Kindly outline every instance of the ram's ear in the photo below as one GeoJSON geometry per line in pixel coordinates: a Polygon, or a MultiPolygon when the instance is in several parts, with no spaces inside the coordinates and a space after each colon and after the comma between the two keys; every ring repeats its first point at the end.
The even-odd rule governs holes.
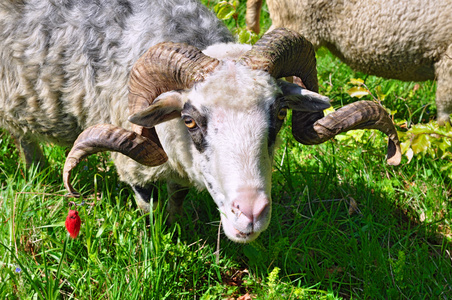
{"type": "Polygon", "coordinates": [[[278,80],[277,82],[283,94],[283,100],[284,104],[291,109],[298,111],[311,112],[315,112],[322,111],[330,107],[330,99],[317,93],[308,90],[304,88],[297,84],[288,82],[283,80],[278,80]]]}
{"type": "Polygon", "coordinates": [[[151,128],[158,124],[175,118],[179,118],[181,115],[180,113],[182,109],[184,104],[183,95],[181,91],[171,91],[162,94],[156,98],[152,104],[147,108],[132,115],[128,119],[130,122],[144,127],[151,128]]]}

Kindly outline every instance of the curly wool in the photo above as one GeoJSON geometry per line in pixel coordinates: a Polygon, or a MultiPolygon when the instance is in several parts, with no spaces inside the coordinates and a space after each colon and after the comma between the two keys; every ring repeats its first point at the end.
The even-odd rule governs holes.
{"type": "Polygon", "coordinates": [[[70,0],[1,1],[0,6],[0,127],[7,129],[14,135],[31,143],[35,141],[47,141],[70,146],[81,131],[94,124],[105,123],[127,126],[128,109],[127,102],[127,85],[129,72],[134,62],[151,46],[163,41],[184,42],[202,49],[219,42],[232,42],[233,38],[225,26],[204,6],[194,0],[143,1],[138,0],[88,1],[70,0]]]}
{"type": "Polygon", "coordinates": [[[354,69],[367,73],[387,78],[391,78],[408,81],[438,80],[436,96],[436,101],[438,109],[438,121],[443,122],[448,121],[452,108],[452,1],[406,0],[399,1],[393,0],[338,0],[334,1],[320,0],[268,0],[267,3],[273,24],[272,28],[285,27],[295,30],[301,33],[317,47],[325,46],[334,54],[354,69]]]}

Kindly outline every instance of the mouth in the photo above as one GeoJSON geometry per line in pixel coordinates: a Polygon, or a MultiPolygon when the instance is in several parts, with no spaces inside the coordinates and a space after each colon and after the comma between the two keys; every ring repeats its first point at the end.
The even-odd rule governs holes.
{"type": "Polygon", "coordinates": [[[240,240],[239,242],[243,243],[247,243],[252,241],[256,239],[260,234],[252,231],[247,233],[242,232],[234,228],[234,229],[236,232],[235,236],[240,240]]]}
{"type": "Polygon", "coordinates": [[[223,230],[226,236],[231,240],[238,243],[248,243],[256,239],[260,234],[260,232],[250,231],[244,232],[239,230],[235,228],[231,221],[229,221],[226,217],[222,215],[221,218],[223,230]]]}

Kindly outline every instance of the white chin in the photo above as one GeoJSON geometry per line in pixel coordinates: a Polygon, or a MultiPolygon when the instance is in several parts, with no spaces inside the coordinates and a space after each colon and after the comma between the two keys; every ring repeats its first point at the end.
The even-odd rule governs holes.
{"type": "Polygon", "coordinates": [[[238,243],[248,243],[256,239],[260,234],[260,232],[242,232],[236,229],[228,219],[222,214],[221,218],[223,230],[226,236],[231,240],[238,243]]]}

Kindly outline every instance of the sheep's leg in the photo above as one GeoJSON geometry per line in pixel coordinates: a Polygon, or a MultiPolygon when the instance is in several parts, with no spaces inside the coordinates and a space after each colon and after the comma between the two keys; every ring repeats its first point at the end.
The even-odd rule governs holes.
{"type": "Polygon", "coordinates": [[[447,122],[450,122],[450,115],[452,112],[452,45],[450,45],[447,50],[445,54],[436,65],[437,86],[436,97],[436,101],[438,113],[437,119],[439,124],[442,125],[447,122]]]}
{"type": "Polygon", "coordinates": [[[154,207],[154,209],[159,205],[160,207],[160,203],[158,200],[158,188],[154,185],[152,184],[146,187],[134,186],[132,186],[132,187],[135,193],[135,199],[137,206],[145,212],[150,212],[154,207]]]}
{"type": "Polygon", "coordinates": [[[167,211],[169,215],[168,218],[168,222],[171,224],[175,222],[177,218],[181,216],[183,212],[182,207],[183,202],[189,190],[189,188],[178,184],[172,181],[167,181],[167,188],[169,199],[167,206],[167,211]]]}
{"type": "MultiPolygon", "coordinates": [[[[176,221],[178,217],[182,215],[182,205],[185,198],[189,190],[188,188],[178,184],[172,181],[167,181],[167,188],[169,199],[166,210],[168,214],[168,223],[172,224],[176,221]]],[[[152,184],[146,187],[134,186],[132,187],[135,193],[135,200],[139,208],[145,212],[149,212],[154,209],[158,207],[162,208],[162,201],[159,201],[158,192],[158,188],[152,184]]]]}
{"type": "Polygon", "coordinates": [[[262,0],[248,0],[246,4],[247,4],[246,17],[246,21],[247,29],[256,33],[259,34],[260,30],[260,16],[262,4],[262,0]]]}
{"type": "Polygon", "coordinates": [[[44,169],[48,167],[48,162],[42,151],[40,145],[36,141],[29,139],[25,137],[20,137],[20,138],[13,136],[14,141],[22,156],[26,164],[26,168],[30,168],[34,165],[37,165],[40,169],[44,169]]]}

